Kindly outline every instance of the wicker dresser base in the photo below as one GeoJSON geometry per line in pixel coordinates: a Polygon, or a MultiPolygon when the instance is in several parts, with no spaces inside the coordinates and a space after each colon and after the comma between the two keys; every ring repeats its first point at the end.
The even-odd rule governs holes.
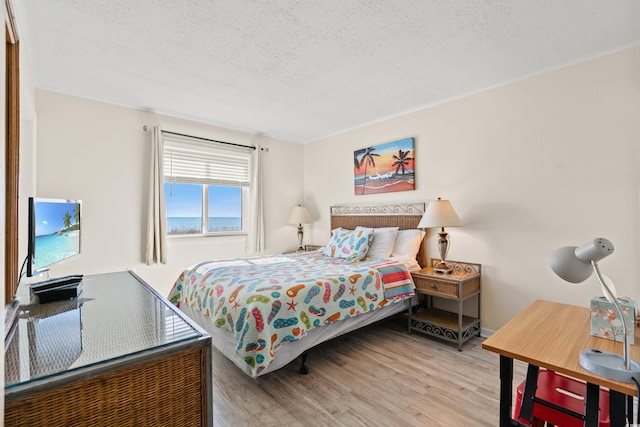
{"type": "Polygon", "coordinates": [[[206,377],[205,372],[205,348],[199,347],[138,365],[115,371],[6,403],[5,410],[5,425],[10,426],[148,426],[204,426],[206,418],[205,410],[207,406],[203,399],[206,395],[204,390],[206,377]]]}
{"type": "Polygon", "coordinates": [[[20,313],[5,343],[5,399],[4,426],[23,426],[170,426],[205,427],[213,425],[211,375],[211,337],[141,279],[132,272],[115,272],[84,276],[81,297],[42,304],[20,305],[20,313]]]}

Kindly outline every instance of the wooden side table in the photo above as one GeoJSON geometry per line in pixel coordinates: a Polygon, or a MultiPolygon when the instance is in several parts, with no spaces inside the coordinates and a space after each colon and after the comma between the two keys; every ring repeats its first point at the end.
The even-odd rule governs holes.
{"type": "Polygon", "coordinates": [[[458,344],[458,350],[462,352],[462,344],[474,336],[480,336],[480,290],[481,268],[480,264],[446,261],[452,266],[453,271],[447,274],[434,272],[434,266],[441,260],[432,258],[429,266],[411,274],[416,286],[416,296],[425,295],[423,303],[414,314],[409,309],[408,322],[408,333],[414,330],[450,341],[458,344]],[[457,313],[434,308],[434,297],[458,301],[457,313]],[[462,315],[462,309],[463,301],[475,297],[477,301],[476,316],[462,315]]]}

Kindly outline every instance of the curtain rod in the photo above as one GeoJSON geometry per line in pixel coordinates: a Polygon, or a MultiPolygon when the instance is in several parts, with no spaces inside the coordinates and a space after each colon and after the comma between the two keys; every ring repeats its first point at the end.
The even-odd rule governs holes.
{"type": "MultiPolygon", "coordinates": [[[[161,130],[161,132],[177,136],[192,138],[205,141],[219,143],[234,146],[246,148],[251,148],[249,149],[255,150],[257,147],[253,145],[246,145],[217,140],[196,136],[179,133],[165,130],[161,130]]],[[[149,126],[145,125],[144,124],[143,129],[146,132],[150,130],[149,126]]]]}

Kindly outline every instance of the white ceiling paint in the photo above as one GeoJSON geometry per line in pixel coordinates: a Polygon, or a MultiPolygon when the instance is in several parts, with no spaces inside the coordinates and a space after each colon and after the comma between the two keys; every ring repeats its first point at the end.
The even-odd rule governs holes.
{"type": "Polygon", "coordinates": [[[23,45],[37,87],[297,142],[307,142],[536,74],[640,43],[640,1],[636,0],[468,0],[336,0],[314,1],[284,0],[19,0],[16,5],[23,45]]]}

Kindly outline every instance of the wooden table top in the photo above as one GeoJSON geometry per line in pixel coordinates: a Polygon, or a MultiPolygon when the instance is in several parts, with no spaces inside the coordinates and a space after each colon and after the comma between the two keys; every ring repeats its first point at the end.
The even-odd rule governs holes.
{"type": "MultiPolygon", "coordinates": [[[[594,374],[582,368],[579,363],[580,351],[584,349],[596,349],[623,354],[623,344],[602,338],[590,336],[590,308],[569,305],[541,300],[537,300],[482,343],[484,349],[518,360],[621,392],[628,395],[637,395],[635,384],[613,381],[594,374]]],[[[635,345],[631,345],[631,360],[640,361],[640,339],[639,328],[636,328],[635,345]]]]}

